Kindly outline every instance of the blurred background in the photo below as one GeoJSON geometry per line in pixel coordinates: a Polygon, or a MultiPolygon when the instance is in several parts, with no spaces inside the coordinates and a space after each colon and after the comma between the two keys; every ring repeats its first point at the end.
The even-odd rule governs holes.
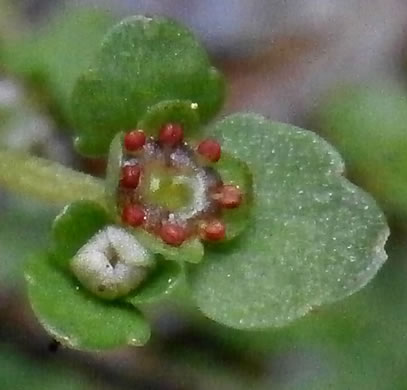
{"type": "Polygon", "coordinates": [[[406,0],[231,0],[224,2],[217,0],[66,0],[0,0],[0,145],[29,151],[96,175],[104,175],[104,161],[83,159],[72,148],[68,100],[74,80],[87,65],[99,41],[108,28],[124,16],[138,13],[159,14],[174,18],[189,26],[205,44],[215,65],[223,71],[228,82],[228,96],[222,115],[237,111],[255,111],[273,119],[305,127],[322,135],[337,147],[345,159],[349,178],[374,195],[386,213],[393,231],[388,246],[389,260],[372,282],[360,292],[337,304],[321,308],[286,328],[263,332],[240,332],[225,328],[176,306],[157,307],[153,312],[153,338],[145,348],[128,348],[97,354],[58,348],[37,322],[27,303],[22,271],[23,262],[33,253],[47,246],[50,225],[58,209],[0,191],[0,390],[131,389],[196,389],[357,390],[407,390],[407,4],[406,0]]]}

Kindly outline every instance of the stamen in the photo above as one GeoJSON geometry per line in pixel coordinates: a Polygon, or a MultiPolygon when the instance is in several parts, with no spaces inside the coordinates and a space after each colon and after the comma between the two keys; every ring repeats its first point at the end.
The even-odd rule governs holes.
{"type": "Polygon", "coordinates": [[[170,223],[167,223],[163,224],[160,230],[160,237],[161,237],[163,241],[170,245],[175,246],[179,246],[184,242],[187,237],[187,235],[186,231],[182,226],[175,224],[170,223]]]}
{"type": "Polygon", "coordinates": [[[208,160],[212,162],[216,162],[220,160],[221,154],[221,149],[220,144],[216,141],[212,139],[206,139],[199,144],[197,149],[198,153],[204,157],[208,160]]]}
{"type": "Polygon", "coordinates": [[[161,128],[159,136],[159,141],[161,144],[173,147],[180,144],[182,142],[183,138],[183,128],[180,124],[174,123],[168,123],[164,125],[161,128]]]}
{"type": "Polygon", "coordinates": [[[122,177],[120,183],[123,187],[128,188],[135,188],[138,186],[140,178],[141,172],[141,167],[138,165],[127,165],[122,168],[122,177]]]}
{"type": "Polygon", "coordinates": [[[210,241],[214,241],[212,242],[223,240],[225,237],[226,232],[226,228],[225,226],[220,220],[214,219],[214,220],[203,222],[200,226],[200,235],[203,240],[210,241]]]}
{"type": "Polygon", "coordinates": [[[122,222],[134,227],[142,225],[145,219],[145,212],[142,206],[135,204],[128,204],[123,208],[122,213],[122,222]]]}
{"type": "Polygon", "coordinates": [[[221,207],[231,209],[238,207],[241,204],[242,200],[242,194],[241,190],[237,187],[232,185],[226,185],[221,188],[221,189],[219,193],[215,194],[214,198],[217,200],[221,207]]]}
{"type": "Polygon", "coordinates": [[[124,138],[124,144],[125,148],[129,151],[135,151],[139,150],[144,146],[146,141],[146,137],[145,133],[141,130],[135,130],[126,134],[124,138]]]}

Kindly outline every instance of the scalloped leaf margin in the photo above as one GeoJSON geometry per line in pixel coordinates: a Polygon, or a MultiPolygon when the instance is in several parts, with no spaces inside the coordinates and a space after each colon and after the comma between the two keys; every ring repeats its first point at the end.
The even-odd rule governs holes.
{"type": "Polygon", "coordinates": [[[193,34],[175,22],[161,17],[150,18],[142,16],[133,16],[124,20],[113,28],[106,36],[93,65],[78,80],[72,96],[72,114],[77,131],[76,146],[81,153],[88,155],[102,155],[107,153],[111,141],[116,133],[133,129],[149,108],[162,101],[175,99],[188,100],[197,104],[200,120],[205,122],[215,115],[223,103],[225,86],[222,75],[210,64],[207,53],[197,41],[193,34]]]}
{"type": "Polygon", "coordinates": [[[249,114],[237,114],[226,118],[208,131],[210,135],[220,139],[225,147],[248,164],[253,174],[254,194],[254,205],[253,216],[248,229],[236,242],[220,251],[215,248],[206,248],[204,260],[198,265],[189,269],[188,280],[199,309],[209,318],[234,328],[247,329],[258,329],[285,325],[308,312],[314,307],[339,300],[361,289],[376,273],[387,257],[384,248],[389,232],[385,217],[371,196],[367,194],[343,177],[344,165],[340,156],[330,145],[313,133],[293,126],[269,121],[259,115],[249,114]]]}

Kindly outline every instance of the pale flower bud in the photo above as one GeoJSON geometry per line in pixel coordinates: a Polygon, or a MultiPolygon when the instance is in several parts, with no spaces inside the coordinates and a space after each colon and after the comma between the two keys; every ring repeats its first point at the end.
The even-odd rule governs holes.
{"type": "Polygon", "coordinates": [[[114,299],[126,295],[133,290],[144,280],[148,273],[155,263],[153,255],[138,242],[136,238],[124,229],[113,226],[108,226],[96,234],[80,249],[72,260],[71,265],[71,269],[83,286],[95,294],[106,299],[114,299]]]}

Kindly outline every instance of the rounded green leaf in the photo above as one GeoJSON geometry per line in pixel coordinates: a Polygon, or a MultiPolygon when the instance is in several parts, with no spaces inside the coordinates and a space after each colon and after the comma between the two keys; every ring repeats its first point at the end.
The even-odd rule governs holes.
{"type": "Polygon", "coordinates": [[[309,312],[313,307],[341,299],[362,288],[375,274],[386,258],[383,247],[389,233],[385,218],[373,199],[341,176],[344,166],[340,157],[332,147],[313,133],[291,126],[269,121],[260,116],[248,114],[239,114],[227,118],[214,127],[210,134],[221,140],[225,148],[247,163],[253,175],[253,216],[246,231],[227,247],[206,249],[203,261],[189,270],[189,281],[193,295],[201,311],[212,319],[235,328],[249,329],[281,326],[309,312]]]}
{"type": "Polygon", "coordinates": [[[69,265],[69,261],[73,258],[82,246],[93,236],[107,224],[110,222],[108,217],[104,209],[96,203],[89,201],[79,201],[66,206],[63,210],[56,218],[53,224],[52,233],[52,246],[53,258],[61,265],[65,267],[69,265]]]}
{"type": "Polygon", "coordinates": [[[337,147],[344,157],[349,175],[357,183],[373,194],[383,207],[387,213],[401,220],[407,218],[407,139],[406,134],[407,112],[407,96],[404,89],[388,85],[378,85],[374,86],[352,86],[336,91],[321,104],[314,116],[314,120],[319,132],[337,147]]]}
{"type": "Polygon", "coordinates": [[[158,263],[154,272],[150,274],[143,284],[133,293],[126,297],[126,301],[136,306],[140,304],[153,303],[170,295],[173,291],[183,279],[183,268],[180,263],[176,262],[161,260],[158,263]]]}
{"type": "Polygon", "coordinates": [[[224,209],[222,212],[222,220],[226,226],[226,240],[231,240],[243,232],[247,225],[250,219],[250,213],[252,205],[252,177],[249,169],[246,163],[228,153],[223,151],[221,159],[217,163],[213,164],[214,169],[218,172],[222,180],[225,185],[233,185],[239,187],[243,195],[243,200],[239,207],[232,209],[224,209]]]}
{"type": "Polygon", "coordinates": [[[207,121],[217,112],[222,102],[224,93],[224,85],[222,77],[210,64],[207,54],[190,32],[173,21],[162,18],[151,18],[135,16],[124,20],[114,28],[106,37],[92,67],[78,80],[72,96],[72,111],[78,133],[76,145],[80,152],[91,155],[99,155],[107,153],[110,142],[117,132],[133,129],[149,108],[164,100],[188,100],[196,104],[201,121],[207,121]]]}
{"type": "Polygon", "coordinates": [[[33,310],[41,324],[53,337],[64,345],[78,349],[101,350],[126,345],[143,345],[148,341],[150,334],[150,329],[148,324],[141,314],[133,307],[124,303],[103,301],[89,294],[78,285],[76,281],[53,264],[47,256],[43,255],[35,258],[27,264],[25,275],[28,285],[28,293],[33,310]]]}
{"type": "Polygon", "coordinates": [[[167,123],[178,123],[183,126],[184,134],[187,138],[193,136],[199,132],[200,125],[198,113],[198,105],[190,101],[174,100],[163,101],[149,108],[137,127],[141,129],[150,135],[156,137],[159,133],[161,126],[167,123]]]}
{"type": "Polygon", "coordinates": [[[126,127],[118,125],[114,130],[109,131],[105,130],[106,127],[113,128],[114,124],[109,122],[110,114],[106,111],[106,96],[107,92],[103,82],[100,78],[99,74],[96,70],[90,69],[79,77],[75,85],[71,100],[71,110],[75,128],[77,135],[75,138],[75,148],[81,153],[85,155],[96,156],[103,155],[108,148],[112,139],[117,132],[128,130],[134,127],[135,123],[126,127]]]}

